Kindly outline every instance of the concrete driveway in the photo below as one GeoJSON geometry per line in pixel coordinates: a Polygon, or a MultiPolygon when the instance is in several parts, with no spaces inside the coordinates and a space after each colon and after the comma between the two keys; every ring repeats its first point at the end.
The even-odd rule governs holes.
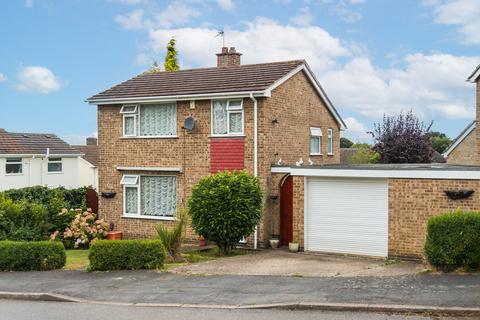
{"type": "Polygon", "coordinates": [[[189,275],[261,275],[284,276],[311,277],[345,277],[368,276],[388,276],[411,275],[417,274],[426,268],[423,264],[413,262],[385,260],[381,259],[321,254],[301,253],[292,253],[282,250],[268,250],[250,254],[226,258],[184,266],[180,266],[169,270],[170,272],[189,275]]]}

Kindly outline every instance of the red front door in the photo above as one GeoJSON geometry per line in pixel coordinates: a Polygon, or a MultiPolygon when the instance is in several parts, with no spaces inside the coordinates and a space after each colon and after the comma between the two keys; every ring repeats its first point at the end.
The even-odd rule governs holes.
{"type": "Polygon", "coordinates": [[[280,190],[280,245],[288,245],[293,239],[293,180],[292,176],[288,176],[281,185],[280,190]]]}

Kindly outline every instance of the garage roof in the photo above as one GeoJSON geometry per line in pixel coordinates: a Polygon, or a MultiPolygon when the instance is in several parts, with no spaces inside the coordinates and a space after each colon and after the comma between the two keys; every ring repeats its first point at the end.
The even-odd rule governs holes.
{"type": "Polygon", "coordinates": [[[457,179],[480,180],[480,166],[467,166],[435,163],[433,164],[374,164],[352,165],[333,165],[291,166],[273,166],[271,171],[274,173],[287,173],[296,176],[340,177],[377,178],[408,178],[431,179],[457,179]]]}

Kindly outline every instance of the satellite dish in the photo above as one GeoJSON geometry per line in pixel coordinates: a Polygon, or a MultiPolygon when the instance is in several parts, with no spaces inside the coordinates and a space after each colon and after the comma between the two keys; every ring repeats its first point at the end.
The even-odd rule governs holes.
{"type": "Polygon", "coordinates": [[[189,131],[192,131],[194,129],[195,125],[195,119],[192,117],[187,117],[184,121],[184,128],[189,131]]]}

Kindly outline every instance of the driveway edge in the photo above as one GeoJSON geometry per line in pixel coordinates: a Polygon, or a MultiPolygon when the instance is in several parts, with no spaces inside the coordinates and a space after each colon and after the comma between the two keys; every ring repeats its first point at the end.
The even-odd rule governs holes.
{"type": "Polygon", "coordinates": [[[58,302],[83,303],[93,304],[110,305],[147,307],[182,308],[219,309],[257,309],[309,310],[330,311],[384,313],[409,314],[428,314],[457,316],[472,315],[480,315],[480,308],[456,307],[446,307],[415,305],[366,304],[346,303],[326,303],[310,302],[288,303],[277,303],[257,305],[224,305],[206,304],[144,303],[97,301],[80,299],[60,294],[50,293],[7,292],[0,292],[0,300],[14,300],[35,301],[58,302]]]}

